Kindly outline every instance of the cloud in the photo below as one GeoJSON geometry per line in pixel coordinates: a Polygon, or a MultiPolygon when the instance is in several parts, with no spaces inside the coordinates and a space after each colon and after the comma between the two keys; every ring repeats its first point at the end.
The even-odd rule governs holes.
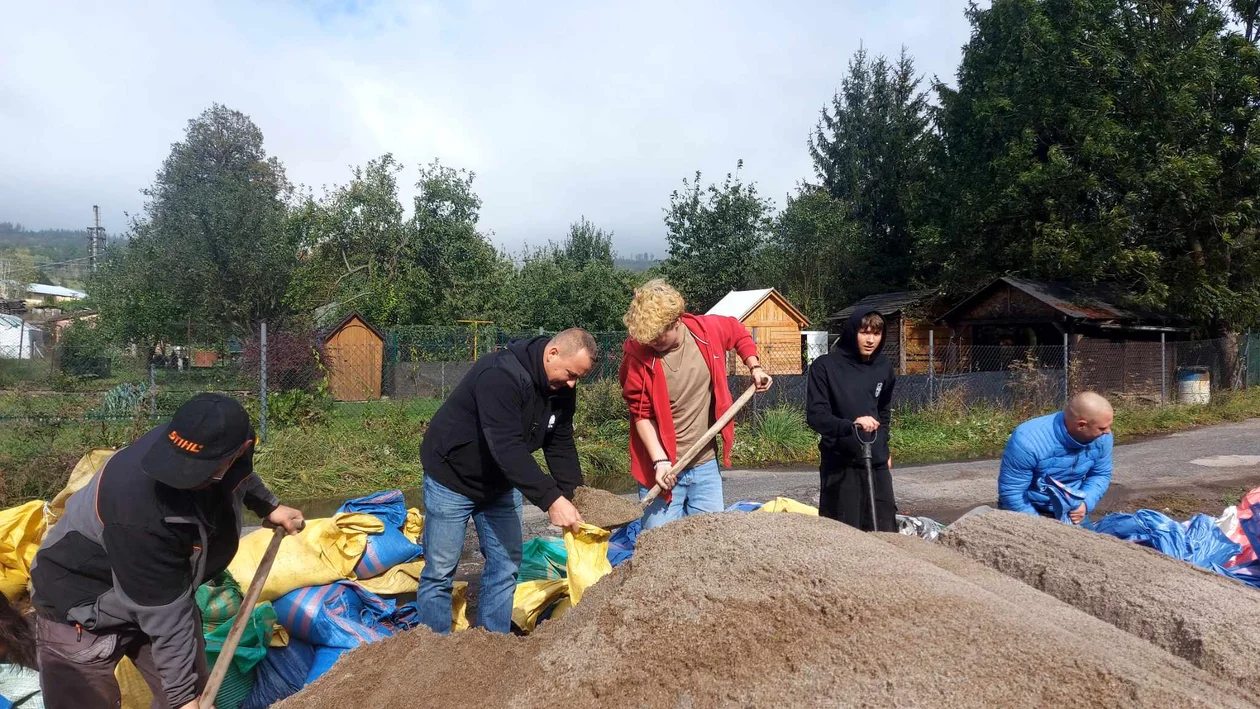
{"type": "Polygon", "coordinates": [[[86,225],[92,204],[100,204],[110,232],[126,228],[121,214],[140,212],[145,188],[189,120],[215,101],[248,113],[263,130],[269,152],[282,160],[292,181],[318,187],[346,181],[349,167],[388,151],[410,166],[441,158],[445,164],[474,170],[484,203],[482,222],[509,249],[558,237],[581,215],[614,232],[621,251],[664,251],[662,213],[671,191],[698,169],[715,181],[744,159],[744,175],[780,205],[798,180],[812,176],[805,143],[822,105],[831,97],[859,43],[875,54],[895,54],[905,44],[925,74],[952,78],[968,33],[962,3],[935,0],[764,2],[519,3],[371,1],[173,3],[127,0],[113,3],[57,2],[10,4],[5,43],[0,44],[0,133],[7,138],[0,168],[0,218],[36,228],[86,225]]]}

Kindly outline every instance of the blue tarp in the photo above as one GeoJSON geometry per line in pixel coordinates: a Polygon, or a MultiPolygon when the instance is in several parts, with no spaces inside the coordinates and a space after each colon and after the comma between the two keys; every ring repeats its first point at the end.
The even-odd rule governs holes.
{"type": "Polygon", "coordinates": [[[263,661],[258,665],[254,688],[246,699],[241,705],[241,709],[265,709],[297,692],[305,685],[315,659],[315,648],[309,644],[296,638],[290,638],[288,646],[269,649],[263,661]]]}
{"type": "MultiPolygon", "coordinates": [[[[328,585],[298,589],[273,602],[279,623],[286,628],[291,636],[317,646],[316,666],[306,681],[311,682],[318,677],[319,651],[324,648],[347,650],[362,644],[378,641],[399,631],[418,626],[418,611],[413,603],[398,607],[394,601],[383,599],[352,582],[340,581],[328,585]]],[[[331,665],[330,661],[322,670],[331,665]]]]}
{"type": "Polygon", "coordinates": [[[730,512],[749,512],[757,510],[764,506],[764,503],[748,501],[739,501],[728,507],[725,511],[730,512]]]}
{"type": "Polygon", "coordinates": [[[611,565],[615,567],[632,557],[641,529],[641,520],[636,520],[613,532],[610,537],[607,556],[611,565]]]}
{"type": "Polygon", "coordinates": [[[406,563],[420,557],[423,552],[422,545],[410,542],[402,532],[407,520],[407,509],[403,493],[399,490],[390,490],[347,501],[338,509],[338,513],[349,512],[370,514],[381,520],[386,528],[381,534],[369,535],[365,552],[355,569],[356,577],[363,579],[373,578],[400,564],[406,563]]]}
{"type": "Polygon", "coordinates": [[[1241,546],[1233,542],[1218,528],[1212,518],[1202,514],[1196,515],[1184,525],[1157,511],[1143,509],[1133,513],[1116,513],[1105,516],[1094,525],[1094,531],[1141,544],[1155,549],[1165,554],[1188,562],[1200,567],[1211,570],[1224,565],[1241,550],[1241,546]]]}

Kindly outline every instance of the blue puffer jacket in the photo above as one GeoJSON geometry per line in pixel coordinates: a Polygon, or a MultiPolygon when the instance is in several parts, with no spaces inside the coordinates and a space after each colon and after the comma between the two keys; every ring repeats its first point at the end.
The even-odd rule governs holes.
{"type": "Polygon", "coordinates": [[[1031,514],[1046,514],[1066,520],[1066,513],[1084,501],[1088,512],[1092,512],[1107,490],[1112,476],[1113,437],[1109,433],[1083,446],[1070,436],[1065,425],[1064,414],[1060,412],[1027,421],[1016,428],[1006,445],[998,480],[999,505],[1001,509],[1031,514]]]}

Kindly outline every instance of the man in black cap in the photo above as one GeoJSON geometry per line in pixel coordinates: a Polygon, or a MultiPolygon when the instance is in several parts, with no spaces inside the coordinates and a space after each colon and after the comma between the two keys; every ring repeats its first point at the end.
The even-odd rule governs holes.
{"type": "Polygon", "coordinates": [[[36,609],[37,644],[44,704],[51,709],[119,706],[120,690],[113,673],[122,656],[130,657],[154,693],[155,705],[177,709],[210,709],[197,701],[208,679],[201,622],[195,599],[195,589],[225,569],[238,548],[243,504],[268,523],[294,534],[304,525],[300,511],[282,505],[252,471],[254,433],[247,414],[238,402],[218,394],[199,394],[178,409],[169,424],[155,428],[112,456],[68,502],[63,516],[50,530],[31,566],[32,602],[36,609]]]}

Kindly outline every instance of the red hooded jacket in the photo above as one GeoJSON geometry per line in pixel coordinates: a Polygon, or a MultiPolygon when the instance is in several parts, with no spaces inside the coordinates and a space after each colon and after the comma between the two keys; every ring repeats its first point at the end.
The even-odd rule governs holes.
{"type": "MultiPolygon", "coordinates": [[[[632,423],[645,419],[655,420],[662,446],[674,463],[679,454],[666,380],[657,353],[650,347],[628,337],[623,346],[624,356],[618,374],[632,423]]],[[[727,382],[725,353],[734,349],[743,361],[757,354],[756,346],[746,327],[737,319],[725,316],[684,314],[681,319],[693,336],[710,369],[714,404],[713,419],[719,418],[732,406],[733,398],[727,382]]],[[[630,438],[631,473],[639,483],[649,488],[656,484],[651,457],[638,435],[632,431],[630,438]]],[[[730,453],[734,437],[734,425],[732,421],[722,429],[724,464],[730,467],[730,453]]],[[[664,491],[661,496],[667,500],[670,494],[664,491]]]]}

